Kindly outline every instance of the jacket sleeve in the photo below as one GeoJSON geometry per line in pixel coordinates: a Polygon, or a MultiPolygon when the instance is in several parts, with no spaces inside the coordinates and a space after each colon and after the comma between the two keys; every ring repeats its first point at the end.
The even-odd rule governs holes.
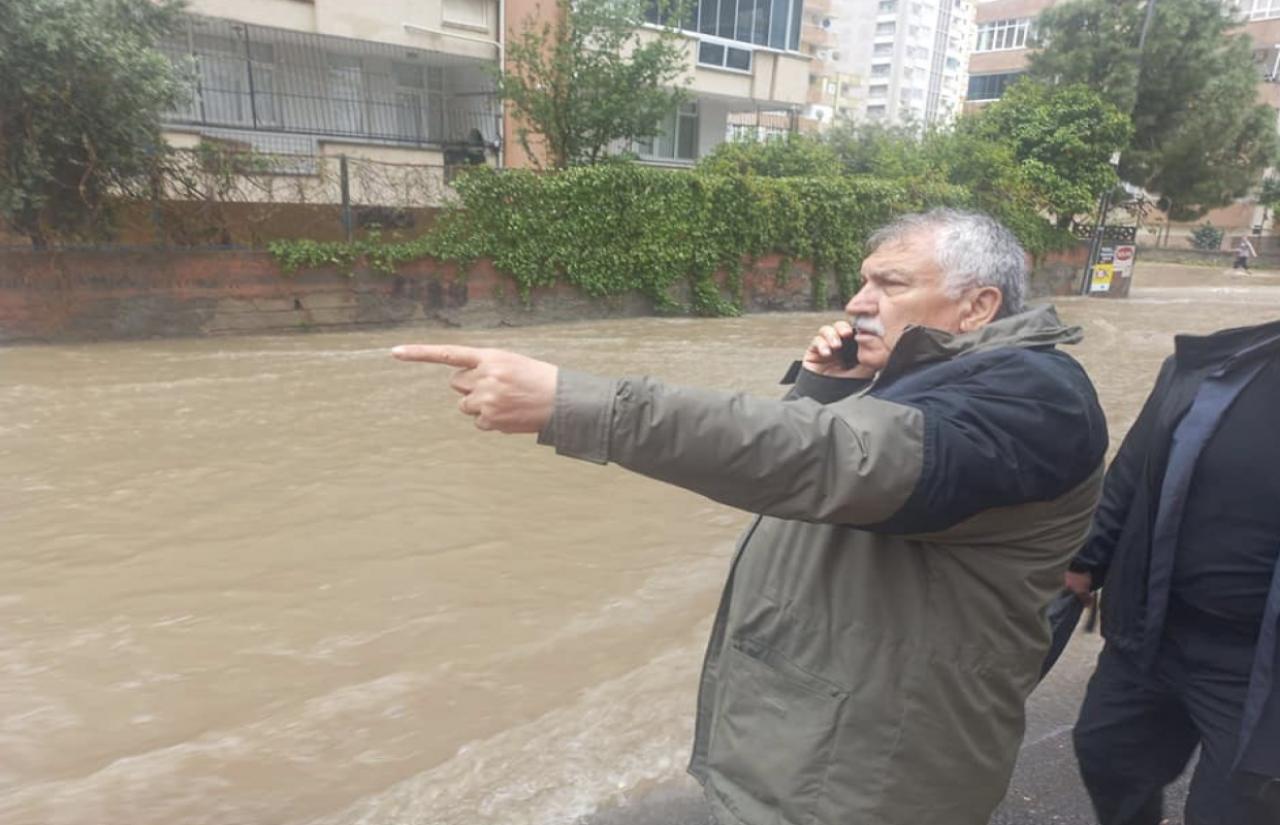
{"type": "MultiPolygon", "coordinates": [[[[850,525],[887,532],[933,532],[954,524],[985,508],[1024,502],[1028,496],[1048,498],[1043,476],[1052,475],[1063,492],[1084,479],[1064,481],[1074,463],[1088,462],[1069,430],[1082,427],[1076,413],[1088,403],[1071,392],[1044,393],[1040,387],[998,388],[1003,376],[984,370],[982,379],[964,380],[905,402],[855,394],[824,405],[811,398],[775,401],[711,391],[669,387],[647,379],[608,380],[562,370],[553,419],[538,439],[563,454],[603,463],[608,461],[749,511],[783,518],[850,525]],[[1053,435],[1029,439],[1026,427],[1052,427],[1053,435]]],[[[1083,429],[1104,428],[1094,465],[1105,448],[1105,425],[1089,421],[1083,429]]]]}
{"type": "Polygon", "coordinates": [[[1075,572],[1091,573],[1093,588],[1101,587],[1129,513],[1134,496],[1139,484],[1143,483],[1145,465],[1148,457],[1155,428],[1155,420],[1174,368],[1174,360],[1171,356],[1163,364],[1154,386],[1137,418],[1127,433],[1106,474],[1101,501],[1095,513],[1090,533],[1083,548],[1070,563],[1069,569],[1075,572]]]}

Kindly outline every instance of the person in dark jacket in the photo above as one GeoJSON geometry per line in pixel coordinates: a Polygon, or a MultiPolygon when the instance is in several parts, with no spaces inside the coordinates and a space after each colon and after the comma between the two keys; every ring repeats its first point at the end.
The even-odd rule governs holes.
{"type": "Polygon", "coordinates": [[[1105,642],[1073,736],[1081,773],[1101,825],[1156,825],[1161,821],[1163,788],[1183,772],[1197,746],[1201,749],[1186,805],[1185,825],[1280,825],[1280,469],[1280,322],[1200,336],[1178,336],[1174,355],[1165,362],[1151,394],[1111,465],[1089,540],[1071,564],[1065,583],[1083,599],[1105,586],[1102,619],[1105,642]]]}
{"type": "Polygon", "coordinates": [[[1046,614],[1071,556],[1085,539],[1100,490],[1107,439],[1104,417],[1085,370],[1057,346],[1079,341],[1080,329],[1063,325],[1051,306],[1023,307],[1027,258],[1011,232],[984,215],[943,210],[902,218],[871,237],[862,287],[845,308],[850,319],[822,327],[792,372],[793,388],[784,400],[666,385],[645,377],[615,378],[587,375],[498,350],[430,346],[397,348],[396,357],[460,367],[451,384],[462,396],[459,406],[482,429],[531,433],[564,456],[621,466],[756,514],[738,546],[713,626],[700,685],[690,771],[703,785],[714,819],[727,825],[985,825],[1006,789],[1024,731],[1025,705],[1050,645],[1046,614]],[[839,354],[856,347],[856,365],[846,365],[839,354]]]}

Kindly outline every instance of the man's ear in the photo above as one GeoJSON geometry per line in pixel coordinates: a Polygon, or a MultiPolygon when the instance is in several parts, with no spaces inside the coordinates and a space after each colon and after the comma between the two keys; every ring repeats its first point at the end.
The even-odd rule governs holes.
{"type": "Polygon", "coordinates": [[[1003,297],[1001,292],[998,288],[990,286],[977,288],[967,301],[960,319],[960,328],[962,332],[969,332],[979,329],[995,320],[1003,303],[1003,297]]]}

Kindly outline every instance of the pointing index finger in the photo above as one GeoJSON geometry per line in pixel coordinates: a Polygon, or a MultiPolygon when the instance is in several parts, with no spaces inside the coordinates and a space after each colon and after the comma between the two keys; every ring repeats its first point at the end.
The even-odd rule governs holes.
{"type": "Polygon", "coordinates": [[[392,355],[398,360],[440,364],[467,369],[473,368],[479,365],[481,359],[480,350],[472,347],[447,345],[401,345],[392,348],[392,355]]]}

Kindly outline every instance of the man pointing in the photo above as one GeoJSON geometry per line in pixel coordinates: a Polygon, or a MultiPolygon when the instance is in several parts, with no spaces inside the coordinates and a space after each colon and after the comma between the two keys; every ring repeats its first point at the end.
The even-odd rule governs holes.
{"type": "Polygon", "coordinates": [[[862,271],[864,286],[845,308],[851,318],[822,328],[792,371],[794,386],[784,400],[670,386],[645,378],[612,379],[582,374],[500,350],[422,346],[396,347],[397,358],[452,365],[461,408],[482,429],[533,434],[563,455],[622,466],[758,515],[739,543],[713,629],[701,680],[691,772],[703,785],[715,818],[724,825],[985,825],[1008,783],[1024,727],[1024,701],[1037,680],[1050,635],[1044,617],[1071,555],[1082,544],[1099,490],[1107,431],[1092,385],[1078,364],[1055,347],[1080,340],[1079,330],[1062,326],[1051,307],[1023,310],[1027,256],[1007,229],[981,214],[939,210],[902,218],[873,235],[862,271]],[[856,366],[845,368],[840,354],[857,346],[856,366]]]}

